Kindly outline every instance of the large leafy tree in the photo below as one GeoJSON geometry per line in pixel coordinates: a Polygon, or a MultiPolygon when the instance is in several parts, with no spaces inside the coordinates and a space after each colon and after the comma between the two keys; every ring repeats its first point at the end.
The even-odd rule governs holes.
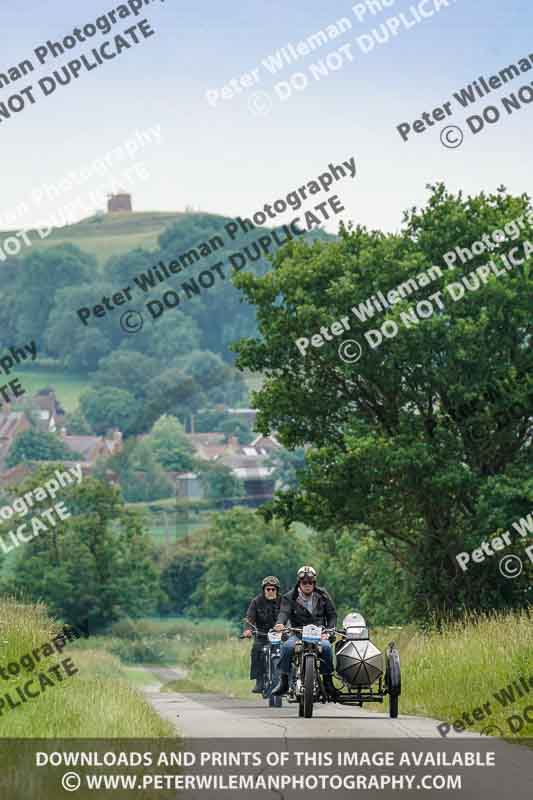
{"type": "Polygon", "coordinates": [[[182,426],[176,418],[169,415],[164,415],[154,424],[149,434],[144,440],[155,459],[165,470],[186,471],[192,469],[194,462],[193,455],[194,449],[186,435],[182,426]]]}
{"type": "Polygon", "coordinates": [[[98,366],[98,370],[94,376],[94,381],[97,385],[125,390],[138,399],[144,399],[147,382],[158,373],[158,367],[154,360],[139,352],[118,350],[101,359],[98,366]]]}
{"type": "Polygon", "coordinates": [[[192,537],[187,537],[177,542],[171,559],[162,569],[160,582],[163,594],[163,598],[160,608],[162,613],[171,615],[190,614],[195,611],[192,605],[192,596],[205,570],[206,553],[205,548],[205,534],[196,534],[192,537]]]}
{"type": "MultiPolygon", "coordinates": [[[[158,578],[154,563],[152,547],[149,537],[142,530],[137,515],[126,510],[118,492],[115,488],[91,478],[84,478],[80,485],[63,488],[61,499],[72,516],[39,534],[21,547],[7,588],[36,601],[44,601],[54,613],[69,621],[89,620],[89,630],[101,627],[124,615],[134,617],[152,613],[159,597],[158,578]]],[[[54,472],[49,468],[42,468],[16,489],[19,494],[41,486],[54,472]]],[[[50,499],[36,503],[36,510],[44,510],[50,506],[50,499]]]]}
{"type": "Polygon", "coordinates": [[[79,401],[82,414],[97,434],[103,434],[115,427],[124,432],[129,432],[131,425],[138,415],[138,404],[133,396],[126,390],[109,387],[100,390],[90,389],[82,394],[79,401]]]}
{"type": "Polygon", "coordinates": [[[49,315],[55,300],[55,293],[67,287],[75,287],[90,281],[96,269],[96,260],[72,244],[65,244],[52,248],[33,251],[22,260],[20,268],[17,270],[15,308],[17,319],[17,332],[22,341],[33,339],[38,341],[40,350],[42,350],[42,338],[48,322],[49,315]]]}
{"type": "Polygon", "coordinates": [[[91,318],[88,325],[84,325],[77,316],[76,311],[81,308],[91,308],[104,296],[111,296],[115,290],[111,284],[97,280],[90,285],[69,287],[58,290],[55,296],[55,304],[49,316],[45,339],[47,352],[52,356],[59,358],[66,369],[73,372],[92,371],[96,369],[100,360],[114,350],[118,346],[124,335],[119,326],[117,317],[110,311],[102,318],[91,318]]]}
{"type": "Polygon", "coordinates": [[[209,404],[220,403],[239,403],[247,394],[246,386],[242,377],[236,369],[230,366],[214,353],[207,351],[194,351],[182,363],[183,371],[192,377],[205,395],[209,404]]]}
{"type": "Polygon", "coordinates": [[[184,420],[202,406],[205,397],[200,387],[193,378],[177,368],[168,368],[161,372],[149,381],[146,387],[146,398],[139,410],[130,430],[139,433],[148,430],[161,415],[170,414],[184,420]]]}
{"type": "Polygon", "coordinates": [[[533,242],[533,231],[528,222],[529,198],[509,196],[503,188],[495,194],[473,197],[453,196],[440,184],[433,189],[426,207],[406,214],[402,231],[394,236],[364,229],[342,230],[339,242],[328,244],[291,243],[276,257],[273,271],[261,278],[241,273],[233,279],[257,309],[261,338],[243,340],[238,347],[240,366],[265,373],[267,382],[254,397],[259,410],[256,427],[264,433],[274,430],[289,449],[311,443],[301,486],[280,496],[273,509],[288,521],[299,519],[321,529],[364,524],[372,530],[378,542],[413,573],[414,607],[419,614],[445,609],[509,607],[528,602],[528,567],[521,578],[509,582],[499,574],[497,557],[462,572],[454,555],[478,547],[483,539],[530,511],[533,492],[531,473],[533,400],[532,377],[531,258],[498,278],[494,274],[476,291],[466,291],[462,300],[454,303],[443,288],[518,244],[509,237],[466,263],[447,269],[442,257],[458,246],[467,247],[522,215],[525,226],[520,239],[533,242]],[[434,264],[442,266],[442,277],[420,283],[413,298],[408,296],[362,323],[349,309],[424,273],[434,264]],[[350,331],[302,357],[295,345],[296,338],[309,337],[343,316],[349,317],[350,331]],[[443,309],[433,299],[433,316],[406,326],[401,315],[437,291],[443,292],[443,309]],[[368,347],[363,335],[369,329],[378,329],[385,322],[396,322],[399,332],[376,349],[368,347]],[[337,356],[340,339],[356,339],[364,349],[359,362],[349,365],[337,356]],[[494,384],[509,390],[494,391],[494,384]]]}

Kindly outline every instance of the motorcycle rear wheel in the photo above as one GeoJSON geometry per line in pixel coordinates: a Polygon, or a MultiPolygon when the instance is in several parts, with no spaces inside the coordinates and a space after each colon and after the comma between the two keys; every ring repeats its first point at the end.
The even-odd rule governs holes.
{"type": "Polygon", "coordinates": [[[314,691],[315,685],[315,662],[313,657],[307,657],[305,665],[304,683],[303,692],[303,716],[306,718],[311,718],[313,714],[314,691]]]}

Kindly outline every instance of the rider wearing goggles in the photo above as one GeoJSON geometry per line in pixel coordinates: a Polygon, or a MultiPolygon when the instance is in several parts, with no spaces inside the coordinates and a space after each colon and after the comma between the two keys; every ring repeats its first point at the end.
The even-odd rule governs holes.
{"type": "MultiPolygon", "coordinates": [[[[336,627],[336,609],[330,596],[325,589],[316,585],[317,572],[312,566],[303,566],[298,570],[296,586],[282,597],[280,610],[275,629],[281,631],[287,624],[296,628],[302,628],[306,625],[313,624],[328,628],[336,627]]],[[[281,650],[281,657],[279,665],[280,673],[280,681],[272,692],[275,696],[285,694],[289,688],[289,674],[295,645],[299,638],[299,634],[293,633],[287,641],[283,643],[281,650]]],[[[333,665],[332,649],[327,634],[323,634],[321,661],[321,670],[326,690],[329,694],[334,695],[336,691],[332,681],[333,665]]]]}

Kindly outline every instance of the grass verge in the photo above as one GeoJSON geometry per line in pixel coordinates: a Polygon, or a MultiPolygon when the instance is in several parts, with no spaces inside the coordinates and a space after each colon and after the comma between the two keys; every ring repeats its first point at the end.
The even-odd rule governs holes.
{"type": "MultiPolygon", "coordinates": [[[[89,639],[68,643],[61,655],[56,653],[40,660],[32,670],[21,669],[19,675],[0,679],[3,698],[8,692],[14,700],[14,709],[5,701],[0,714],[0,737],[18,738],[129,737],[134,730],[137,737],[163,737],[176,735],[174,728],[168,723],[160,719],[138,690],[131,686],[118,658],[94,646],[96,642],[89,639]],[[32,691],[39,691],[40,674],[45,674],[53,685],[45,684],[35,698],[23,703],[15,690],[33,679],[32,691]],[[78,672],[61,680],[48,670],[68,657],[73,660],[78,672]]],[[[24,605],[4,597],[0,602],[0,666],[6,668],[9,663],[20,662],[21,657],[51,641],[61,630],[60,626],[48,618],[45,607],[40,605],[24,605]]]]}

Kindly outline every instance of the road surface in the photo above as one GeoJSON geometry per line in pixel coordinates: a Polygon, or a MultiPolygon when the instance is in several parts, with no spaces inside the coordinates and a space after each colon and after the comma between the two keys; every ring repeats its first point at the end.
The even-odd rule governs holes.
{"type": "MultiPolygon", "coordinates": [[[[289,704],[284,697],[282,708],[270,708],[267,702],[259,696],[250,694],[250,699],[235,699],[217,694],[183,694],[158,691],[161,682],[168,682],[185,676],[180,670],[165,668],[150,668],[150,672],[160,683],[144,688],[147,698],[160,716],[169,721],[187,738],[225,738],[246,737],[269,738],[305,737],[372,738],[442,738],[437,730],[438,720],[422,717],[402,714],[400,697],[400,710],[398,719],[391,719],[388,715],[388,700],[381,704],[367,705],[362,708],[331,703],[314,705],[313,719],[299,718],[297,704],[289,704]]],[[[466,734],[453,734],[458,737],[466,734]]]]}
{"type": "MultiPolygon", "coordinates": [[[[204,780],[228,767],[230,772],[261,776],[268,773],[292,775],[299,781],[303,775],[332,772],[349,776],[358,775],[357,780],[379,780],[414,781],[412,788],[425,790],[415,794],[424,800],[453,796],[460,800],[502,800],[504,796],[517,800],[531,800],[531,786],[533,782],[533,751],[477,734],[453,733],[443,740],[437,729],[438,720],[402,714],[396,719],[389,719],[387,702],[383,707],[343,707],[332,703],[316,705],[312,719],[299,718],[297,705],[283,702],[283,708],[270,708],[261,697],[252,694],[249,699],[233,699],[217,694],[187,694],[160,691],[161,684],[185,676],[176,669],[150,668],[150,673],[160,682],[144,688],[147,699],[160,716],[171,722],[184,738],[183,749],[196,757],[196,765],[187,769],[192,781],[195,770],[204,780]],[[353,756],[354,751],[372,756],[393,753],[397,766],[405,753],[416,756],[447,755],[471,753],[485,759],[492,750],[493,764],[433,766],[411,760],[409,767],[366,766],[366,772],[359,766],[337,766],[339,754],[353,756]],[[218,754],[240,758],[246,751],[259,752],[262,758],[258,766],[231,768],[231,762],[218,765],[210,760],[218,754]],[[273,766],[267,759],[270,753],[283,754],[289,758],[288,767],[273,766]],[[423,780],[458,780],[463,782],[455,787],[424,785],[423,780]],[[319,759],[330,752],[333,766],[324,768],[322,761],[295,762],[295,758],[319,759]],[[198,766],[204,754],[208,759],[205,766],[198,766]]],[[[261,796],[279,800],[300,800],[310,792],[297,788],[254,790],[205,791],[197,787],[178,792],[181,800],[223,797],[227,800],[256,800],[261,796]]],[[[317,800],[353,800],[354,796],[384,800],[398,800],[406,794],[414,795],[410,786],[402,783],[396,786],[385,785],[378,790],[365,785],[309,793],[317,800]]]]}

